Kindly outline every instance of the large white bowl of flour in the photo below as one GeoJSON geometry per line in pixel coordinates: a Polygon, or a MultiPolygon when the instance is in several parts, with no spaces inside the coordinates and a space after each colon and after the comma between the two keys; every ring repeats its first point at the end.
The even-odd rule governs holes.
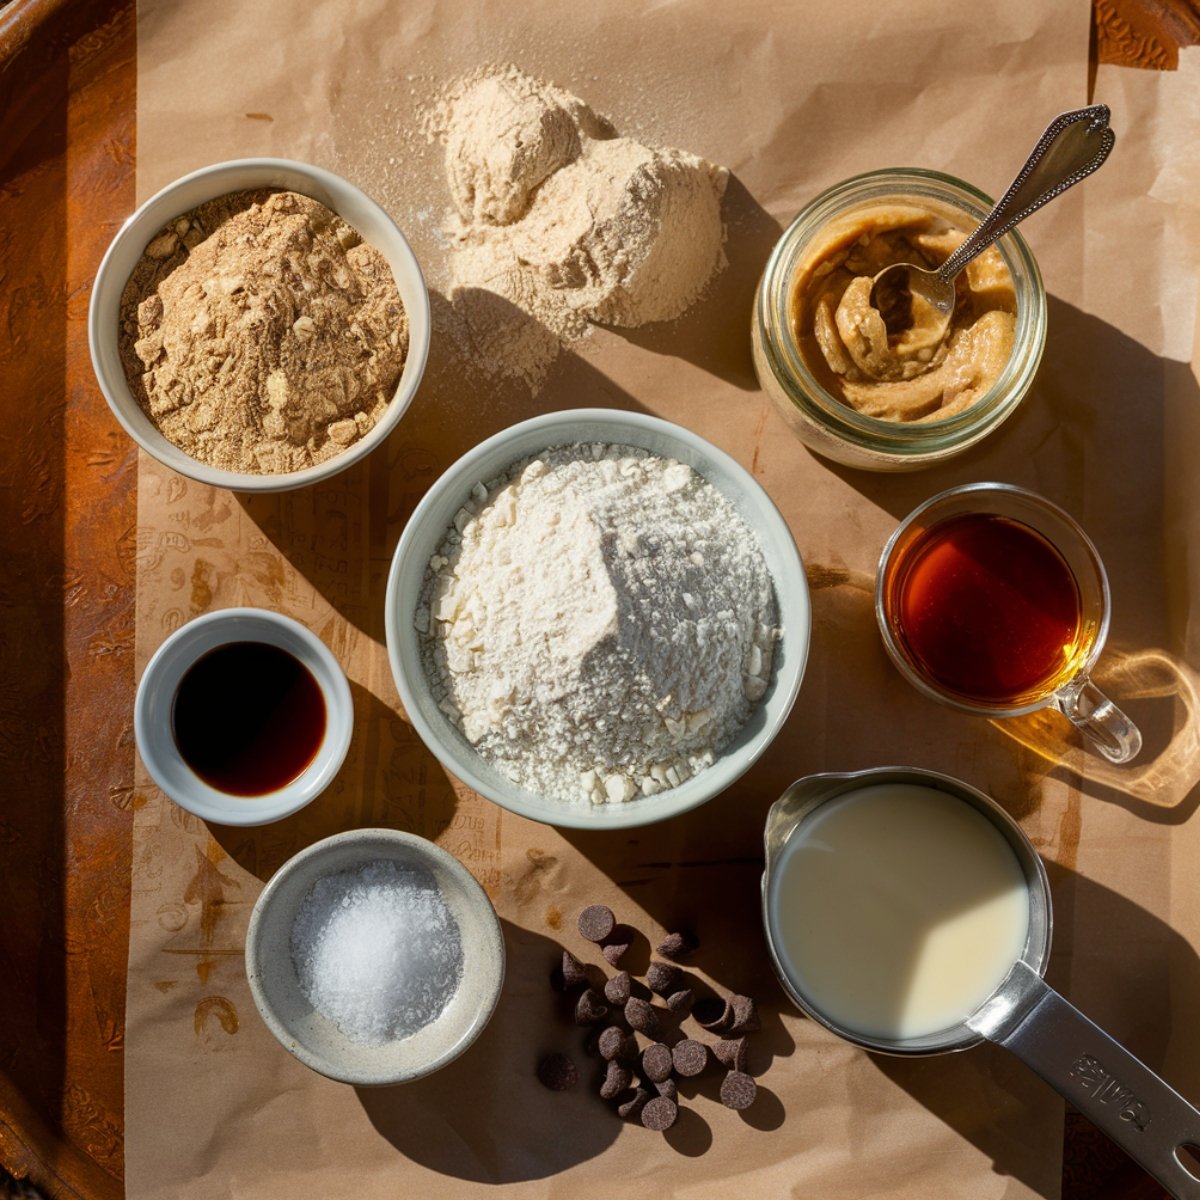
{"type": "MultiPolygon", "coordinates": [[[[430,489],[407,524],[393,558],[386,596],[385,626],[390,663],[407,715],[424,743],[450,772],[476,791],[513,812],[552,825],[579,828],[625,828],[668,819],[704,803],[726,789],[759,758],[782,727],[797,696],[807,658],[811,624],[809,593],[801,559],[789,528],[764,490],[734,459],[690,431],[652,416],[613,410],[587,409],[546,414],[512,427],[481,443],[451,466],[430,489]],[[653,794],[595,803],[582,796],[569,799],[519,784],[481,755],[446,709],[444,696],[437,695],[428,669],[428,571],[465,507],[481,497],[480,487],[505,476],[514,465],[560,446],[629,446],[686,465],[720,493],[756,539],[774,588],[776,621],[782,632],[775,644],[764,693],[756,698],[746,720],[708,766],[674,784],[674,777],[653,794]]],[[[529,561],[528,571],[538,572],[539,564],[529,561]]]]}

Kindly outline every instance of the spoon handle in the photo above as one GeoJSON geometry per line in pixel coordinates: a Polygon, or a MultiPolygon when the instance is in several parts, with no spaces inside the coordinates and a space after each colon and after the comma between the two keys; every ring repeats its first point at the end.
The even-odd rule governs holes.
{"type": "Polygon", "coordinates": [[[1048,126],[1008,190],[980,225],[942,265],[935,274],[947,284],[966,264],[1027,216],[1099,168],[1107,157],[1115,141],[1115,133],[1108,127],[1109,107],[1099,104],[1061,114],[1048,126]]]}

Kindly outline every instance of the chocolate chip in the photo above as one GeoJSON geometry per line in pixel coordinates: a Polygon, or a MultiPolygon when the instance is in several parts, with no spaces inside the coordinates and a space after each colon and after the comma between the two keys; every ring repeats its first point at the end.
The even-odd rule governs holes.
{"type": "Polygon", "coordinates": [[[687,956],[697,948],[698,943],[694,936],[686,932],[669,933],[656,949],[656,953],[667,959],[676,960],[687,956]]]}
{"type": "Polygon", "coordinates": [[[678,1015],[686,1015],[693,1003],[694,993],[691,988],[684,988],[670,994],[667,999],[667,1006],[670,1011],[678,1015]]]}
{"type": "Polygon", "coordinates": [[[631,997],[624,1007],[625,1019],[632,1028],[650,1037],[656,1037],[659,1025],[657,1014],[651,1005],[646,1001],[636,997],[631,997]]]}
{"type": "Polygon", "coordinates": [[[731,1071],[745,1072],[747,1049],[747,1038],[742,1036],[735,1038],[723,1038],[711,1046],[712,1054],[720,1063],[731,1071]]]}
{"type": "Polygon", "coordinates": [[[611,934],[616,924],[614,914],[607,906],[598,904],[585,907],[578,917],[578,930],[585,939],[595,943],[601,943],[611,934]]]}
{"type": "Polygon", "coordinates": [[[579,1081],[579,1073],[573,1061],[562,1053],[548,1053],[539,1060],[536,1070],[537,1078],[548,1089],[556,1091],[564,1091],[576,1086],[579,1081]]]}
{"type": "Polygon", "coordinates": [[[631,992],[631,978],[628,972],[622,971],[607,980],[604,986],[604,996],[611,1004],[623,1007],[630,998],[631,992]]]}
{"type": "Polygon", "coordinates": [[[562,956],[561,976],[564,990],[572,990],[577,987],[586,986],[589,979],[584,964],[568,951],[564,950],[562,956]]]}
{"type": "Polygon", "coordinates": [[[672,964],[652,960],[646,974],[646,984],[654,992],[665,997],[675,991],[680,980],[681,974],[680,969],[672,964]]]}
{"type": "Polygon", "coordinates": [[[658,1094],[673,1101],[677,1101],[678,1089],[676,1080],[672,1076],[654,1085],[658,1094]]]}
{"type": "Polygon", "coordinates": [[[692,1014],[702,1028],[718,1033],[727,1031],[733,1018],[733,1009],[729,1002],[716,996],[703,998],[694,1004],[692,1014]]]}
{"type": "Polygon", "coordinates": [[[732,1011],[732,1017],[726,1032],[736,1035],[757,1031],[761,1026],[755,1001],[750,996],[735,995],[730,998],[730,1007],[732,1011]]]}
{"type": "Polygon", "coordinates": [[[677,1073],[686,1077],[692,1077],[700,1074],[707,1067],[708,1057],[708,1049],[706,1045],[693,1039],[684,1039],[673,1047],[672,1054],[674,1067],[677,1073]]]}
{"type": "Polygon", "coordinates": [[[629,1051],[630,1038],[623,1030],[614,1025],[610,1025],[600,1033],[597,1044],[597,1048],[600,1055],[606,1062],[625,1057],[629,1051]]]}
{"type": "Polygon", "coordinates": [[[609,1008],[603,1001],[602,997],[592,988],[588,987],[580,995],[576,1004],[574,1018],[576,1024],[581,1025],[593,1024],[601,1020],[607,1015],[609,1008]]]}
{"type": "Polygon", "coordinates": [[[652,1096],[645,1088],[638,1086],[630,1098],[619,1105],[617,1110],[622,1119],[635,1120],[639,1118],[643,1108],[652,1096]]]}
{"type": "Polygon", "coordinates": [[[602,955],[609,964],[615,967],[628,949],[632,943],[635,933],[629,926],[618,923],[602,941],[602,955]]]}
{"type": "Polygon", "coordinates": [[[632,1075],[629,1069],[614,1061],[610,1061],[607,1065],[605,1080],[600,1089],[600,1096],[608,1101],[614,1099],[622,1092],[629,1088],[632,1082],[632,1075]]]}
{"type": "Polygon", "coordinates": [[[734,1070],[727,1074],[720,1087],[720,1100],[725,1106],[739,1111],[747,1108],[754,1102],[757,1092],[755,1080],[749,1075],[741,1071],[734,1070]]]}
{"type": "Polygon", "coordinates": [[[659,1083],[669,1077],[673,1068],[673,1058],[671,1048],[661,1043],[653,1043],[643,1051],[641,1060],[643,1076],[652,1083],[659,1083]]]}
{"type": "Polygon", "coordinates": [[[678,1113],[678,1108],[674,1101],[663,1096],[659,1096],[648,1101],[641,1110],[640,1118],[642,1123],[646,1128],[657,1131],[666,1131],[675,1123],[678,1113]]]}

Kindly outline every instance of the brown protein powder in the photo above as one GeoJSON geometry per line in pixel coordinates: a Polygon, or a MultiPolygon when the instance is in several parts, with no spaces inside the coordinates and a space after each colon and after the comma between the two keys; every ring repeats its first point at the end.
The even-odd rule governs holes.
{"type": "Polygon", "coordinates": [[[122,295],[119,344],[124,369],[135,399],[166,438],[190,456],[218,468],[250,474],[289,473],[323,462],[346,450],[375,426],[394,394],[408,350],[408,321],[388,262],[350,226],[318,201],[294,192],[260,189],[221,196],[175,219],[149,242],[122,295]]]}

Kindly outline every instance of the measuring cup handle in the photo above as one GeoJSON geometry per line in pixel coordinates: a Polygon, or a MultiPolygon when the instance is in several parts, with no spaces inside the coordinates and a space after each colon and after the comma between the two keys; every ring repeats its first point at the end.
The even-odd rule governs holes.
{"type": "Polygon", "coordinates": [[[1036,972],[1020,962],[999,993],[967,1023],[980,1034],[1013,1053],[1121,1147],[1178,1200],[1200,1199],[1200,1178],[1185,1167],[1177,1152],[1183,1146],[1200,1148],[1200,1112],[1147,1067],[1045,983],[1036,972]]]}
{"type": "Polygon", "coordinates": [[[1128,762],[1138,754],[1142,746],[1142,736],[1136,725],[1086,677],[1065,686],[1055,697],[1056,706],[1095,746],[1104,757],[1116,764],[1128,762]]]}

